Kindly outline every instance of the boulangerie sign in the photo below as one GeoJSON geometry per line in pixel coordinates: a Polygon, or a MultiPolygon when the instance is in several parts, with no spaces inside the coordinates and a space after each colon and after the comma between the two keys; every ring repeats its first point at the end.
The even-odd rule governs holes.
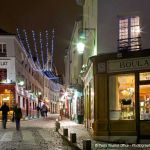
{"type": "Polygon", "coordinates": [[[109,73],[113,72],[128,71],[139,70],[146,69],[150,69],[150,57],[141,57],[137,58],[124,59],[116,60],[111,60],[107,62],[107,72],[111,72],[109,73]]]}

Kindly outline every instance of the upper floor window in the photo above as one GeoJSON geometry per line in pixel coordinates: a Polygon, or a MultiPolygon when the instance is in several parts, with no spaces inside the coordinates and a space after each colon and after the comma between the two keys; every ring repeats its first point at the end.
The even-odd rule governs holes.
{"type": "Polygon", "coordinates": [[[124,50],[130,51],[139,50],[141,49],[141,41],[140,43],[141,35],[140,20],[141,19],[137,16],[133,17],[129,17],[119,18],[119,32],[118,49],[119,51],[124,50]]]}
{"type": "Polygon", "coordinates": [[[0,82],[6,81],[7,79],[7,69],[0,69],[0,82]]]}
{"type": "Polygon", "coordinates": [[[0,57],[6,57],[7,55],[6,44],[2,43],[0,43],[0,57]]]}

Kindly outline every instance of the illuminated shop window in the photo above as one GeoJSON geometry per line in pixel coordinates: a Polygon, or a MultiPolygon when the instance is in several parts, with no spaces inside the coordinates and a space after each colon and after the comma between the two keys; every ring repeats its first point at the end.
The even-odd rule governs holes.
{"type": "Polygon", "coordinates": [[[145,73],[140,73],[140,81],[144,81],[145,83],[147,80],[147,83],[140,85],[139,90],[140,88],[140,92],[139,94],[140,98],[139,100],[140,104],[139,102],[140,106],[140,120],[150,120],[150,81],[149,83],[150,79],[150,72],[143,72],[145,73]]]}
{"type": "Polygon", "coordinates": [[[124,50],[128,51],[129,49],[129,51],[140,50],[141,48],[141,41],[140,43],[141,37],[141,33],[140,22],[140,18],[137,16],[133,17],[127,17],[119,18],[119,32],[118,49],[120,51],[124,50]]]}
{"type": "Polygon", "coordinates": [[[135,119],[135,80],[134,75],[130,74],[126,74],[128,75],[118,75],[110,76],[109,79],[109,104],[110,116],[110,120],[130,120],[135,119]]]}
{"type": "Polygon", "coordinates": [[[145,73],[140,73],[140,81],[143,81],[150,80],[150,72],[143,72],[145,73]]]}

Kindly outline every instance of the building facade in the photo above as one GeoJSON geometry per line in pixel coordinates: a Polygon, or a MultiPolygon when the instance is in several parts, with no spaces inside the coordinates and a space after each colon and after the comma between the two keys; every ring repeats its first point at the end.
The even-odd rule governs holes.
{"type": "MultiPolygon", "coordinates": [[[[38,65],[30,58],[28,53],[27,52],[24,48],[24,46],[20,44],[19,40],[17,39],[15,35],[12,35],[2,30],[0,30],[0,105],[1,107],[4,102],[8,102],[7,103],[10,108],[9,117],[10,119],[12,114],[12,109],[15,103],[18,103],[22,110],[23,114],[23,118],[33,118],[37,117],[37,106],[41,107],[44,102],[46,103],[48,108],[50,109],[51,107],[51,101],[54,99],[51,99],[51,91],[53,91],[52,87],[56,86],[57,83],[58,85],[57,92],[58,94],[60,88],[58,83],[52,81],[43,70],[38,69],[38,65]]],[[[54,94],[56,94],[56,91],[54,91],[54,94]]]]}
{"type": "Polygon", "coordinates": [[[70,39],[70,44],[67,50],[67,53],[65,57],[65,80],[66,93],[65,97],[66,109],[67,113],[70,118],[71,119],[79,123],[82,122],[83,114],[83,93],[82,89],[83,85],[83,83],[80,77],[80,72],[82,67],[83,57],[77,50],[76,52],[76,43],[78,42],[79,30],[81,29],[82,25],[82,21],[80,20],[78,21],[76,21],[74,27],[72,34],[71,41],[70,39]]]}
{"type": "Polygon", "coordinates": [[[149,84],[149,52],[150,46],[149,42],[150,32],[150,22],[146,12],[148,11],[148,2],[145,0],[141,2],[140,0],[126,1],[120,1],[92,0],[94,1],[86,0],[82,2],[83,10],[83,23],[82,30],[85,34],[85,50],[83,54],[83,63],[86,67],[82,71],[82,79],[84,83],[84,97],[85,107],[84,115],[85,127],[92,132],[95,137],[100,137],[113,140],[116,135],[119,138],[127,136],[124,140],[130,139],[128,136],[131,136],[135,143],[141,138],[146,138],[150,136],[149,127],[149,91],[150,93],[149,84]]]}

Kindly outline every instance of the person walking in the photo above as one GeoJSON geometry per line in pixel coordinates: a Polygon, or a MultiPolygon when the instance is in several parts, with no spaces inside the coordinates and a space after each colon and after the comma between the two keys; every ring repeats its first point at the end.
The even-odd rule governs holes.
{"type": "Polygon", "coordinates": [[[9,108],[6,103],[5,101],[0,110],[2,111],[2,126],[5,130],[6,129],[7,117],[8,111],[9,113],[9,108]]]}
{"type": "Polygon", "coordinates": [[[14,108],[14,116],[16,124],[16,130],[19,130],[20,128],[20,120],[22,117],[22,113],[21,109],[18,105],[17,102],[14,108]]]}
{"type": "Polygon", "coordinates": [[[44,103],[41,109],[42,113],[45,119],[47,116],[47,112],[48,110],[46,104],[44,103]]]}

